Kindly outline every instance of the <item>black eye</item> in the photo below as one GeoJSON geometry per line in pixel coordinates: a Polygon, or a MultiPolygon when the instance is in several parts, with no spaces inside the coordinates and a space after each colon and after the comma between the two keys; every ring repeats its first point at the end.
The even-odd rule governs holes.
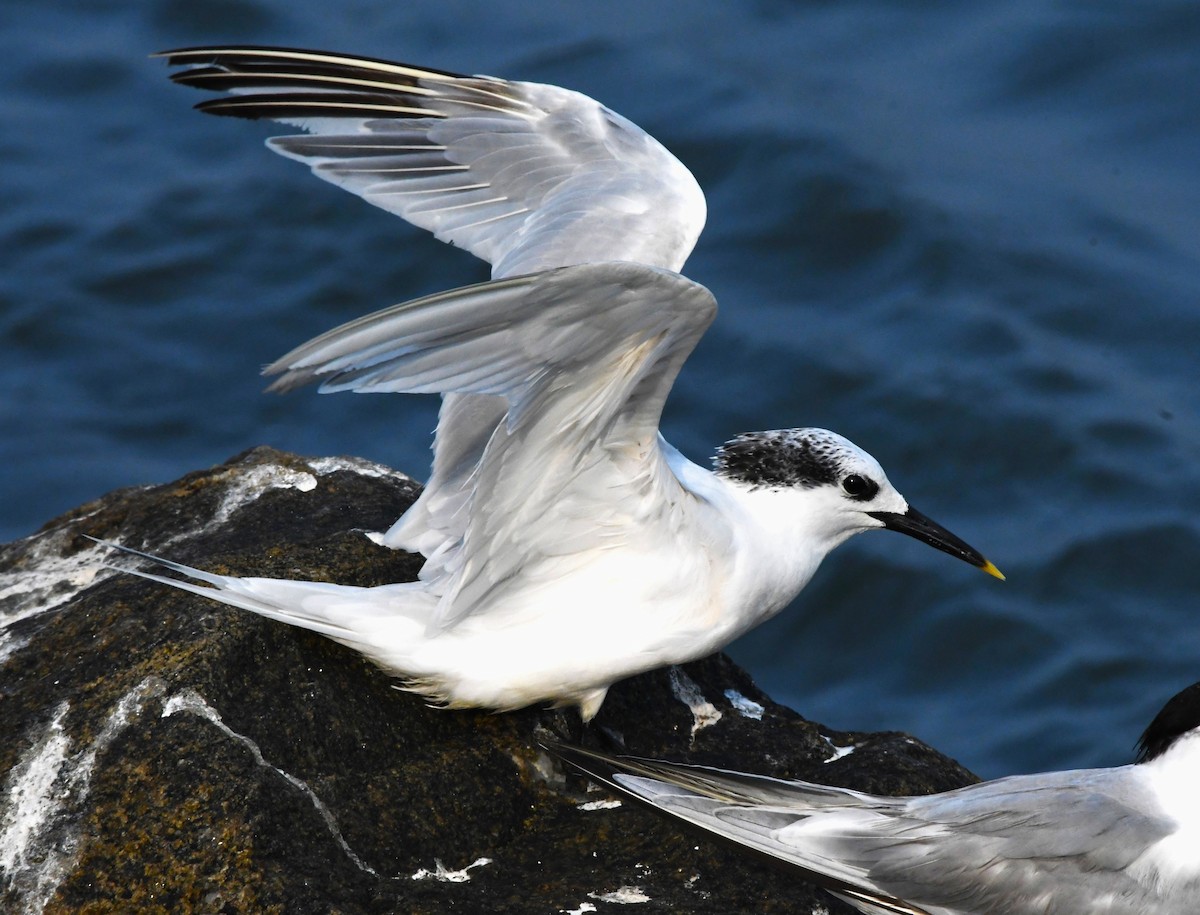
{"type": "Polygon", "coordinates": [[[852,498],[865,500],[874,496],[878,489],[877,484],[867,477],[857,474],[851,474],[844,477],[841,484],[844,491],[852,498]]]}

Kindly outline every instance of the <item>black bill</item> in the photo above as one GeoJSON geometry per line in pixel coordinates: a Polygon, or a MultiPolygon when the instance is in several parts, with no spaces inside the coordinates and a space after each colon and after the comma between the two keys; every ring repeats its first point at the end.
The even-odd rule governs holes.
{"type": "Polygon", "coordinates": [[[936,522],[910,506],[906,513],[882,512],[867,512],[870,516],[882,522],[885,528],[908,535],[973,565],[1001,580],[1006,578],[994,565],[975,549],[936,522]]]}

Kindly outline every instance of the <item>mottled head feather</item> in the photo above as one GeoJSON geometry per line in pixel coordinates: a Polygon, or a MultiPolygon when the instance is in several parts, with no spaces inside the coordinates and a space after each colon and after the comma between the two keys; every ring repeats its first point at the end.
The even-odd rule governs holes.
{"type": "Polygon", "coordinates": [[[1139,741],[1137,762],[1149,762],[1165,753],[1178,738],[1200,726],[1200,683],[1196,683],[1180,692],[1167,702],[1142,735],[1139,741]]]}
{"type": "MultiPolygon", "coordinates": [[[[843,437],[821,429],[789,429],[763,432],[745,433],[734,438],[719,448],[714,460],[714,471],[723,477],[741,482],[755,488],[812,488],[825,485],[836,485],[846,474],[860,465],[865,455],[843,437]]],[[[866,498],[872,497],[879,488],[873,480],[867,480],[866,498]]]]}

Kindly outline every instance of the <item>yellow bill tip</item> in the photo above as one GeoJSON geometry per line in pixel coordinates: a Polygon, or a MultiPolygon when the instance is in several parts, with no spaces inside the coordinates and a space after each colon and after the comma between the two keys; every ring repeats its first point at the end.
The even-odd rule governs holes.
{"type": "Polygon", "coordinates": [[[1006,580],[1005,576],[991,561],[985,561],[985,564],[981,566],[982,571],[1000,580],[1006,580]]]}

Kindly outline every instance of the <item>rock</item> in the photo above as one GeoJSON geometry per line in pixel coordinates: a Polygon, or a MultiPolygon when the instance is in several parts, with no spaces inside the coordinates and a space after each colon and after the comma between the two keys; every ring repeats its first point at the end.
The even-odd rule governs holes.
{"type": "Polygon", "coordinates": [[[851,911],[793,877],[615,800],[558,767],[536,744],[540,734],[589,744],[892,793],[940,791],[973,780],[966,770],[906,735],[832,732],[773,702],[724,655],[638,677],[615,686],[596,721],[585,731],[575,712],[535,709],[505,715],[431,710],[356,654],[324,638],[122,573],[105,564],[122,561],[82,535],[112,540],[220,572],[320,579],[363,585],[413,578],[418,559],[378,547],[361,533],[388,526],[413,499],[419,487],[403,474],[353,459],[309,459],[260,448],[167,485],[120,490],[51,522],[33,536],[0,548],[0,773],[0,909],[6,912],[266,912],[293,913],[592,912],[642,904],[640,911],[733,912],[851,911]]]}

